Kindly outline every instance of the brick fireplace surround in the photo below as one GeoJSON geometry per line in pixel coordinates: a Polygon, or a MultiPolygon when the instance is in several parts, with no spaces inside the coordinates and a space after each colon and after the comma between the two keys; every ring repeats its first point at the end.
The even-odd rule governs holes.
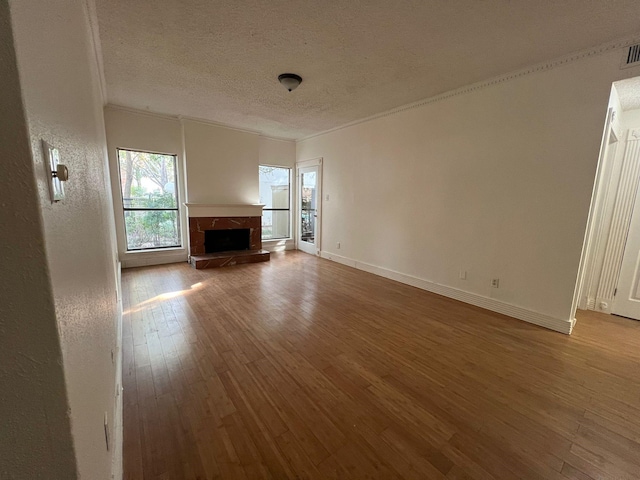
{"type": "Polygon", "coordinates": [[[245,263],[252,263],[270,260],[269,251],[262,250],[261,229],[261,219],[262,205],[218,205],[186,204],[188,209],[189,223],[189,262],[197,269],[212,268],[245,263]],[[250,245],[249,250],[205,253],[205,230],[229,230],[231,229],[249,229],[250,245]]]}

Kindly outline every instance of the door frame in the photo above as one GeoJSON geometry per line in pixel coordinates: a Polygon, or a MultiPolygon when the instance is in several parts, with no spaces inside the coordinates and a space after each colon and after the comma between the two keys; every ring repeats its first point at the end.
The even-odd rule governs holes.
{"type": "Polygon", "coordinates": [[[607,169],[607,162],[614,162],[608,155],[612,142],[617,149],[617,135],[613,127],[615,112],[612,107],[608,107],[602,137],[589,211],[581,255],[571,311],[571,320],[575,319],[575,315],[578,308],[587,309],[595,309],[595,300],[589,302],[588,298],[596,274],[594,270],[594,257],[597,252],[603,232],[602,219],[599,214],[608,193],[610,178],[605,176],[607,169]],[[615,142],[608,141],[612,135],[616,138],[615,142]]]}
{"type": "Polygon", "coordinates": [[[640,128],[630,126],[625,123],[622,110],[614,110],[610,101],[604,129],[589,215],[571,313],[574,319],[577,307],[584,309],[610,314],[616,301],[617,285],[619,280],[626,241],[630,228],[636,189],[640,178],[640,158],[629,142],[640,142],[640,128]],[[604,220],[604,203],[607,203],[606,223],[604,220]]]}
{"type": "Polygon", "coordinates": [[[300,180],[300,169],[308,167],[317,167],[318,173],[316,192],[317,197],[316,202],[317,211],[315,243],[317,257],[321,255],[322,221],[322,203],[323,205],[322,183],[323,173],[322,171],[323,157],[315,158],[296,162],[296,186],[295,207],[294,209],[296,216],[295,248],[299,249],[300,236],[301,230],[301,219],[300,202],[302,185],[300,180]]]}

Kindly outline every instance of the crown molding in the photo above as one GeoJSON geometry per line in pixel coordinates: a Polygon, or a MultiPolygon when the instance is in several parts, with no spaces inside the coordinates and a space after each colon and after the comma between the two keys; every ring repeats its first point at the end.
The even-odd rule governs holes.
{"type": "Polygon", "coordinates": [[[640,34],[634,34],[633,36],[627,37],[576,52],[544,62],[538,63],[530,66],[452,90],[430,97],[407,104],[376,114],[360,119],[317,133],[296,139],[296,143],[301,142],[346,128],[427,105],[496,85],[532,74],[549,70],[587,58],[600,55],[611,51],[629,46],[640,42],[640,34]]]}
{"type": "Polygon", "coordinates": [[[148,116],[168,120],[176,121],[182,124],[185,121],[195,122],[242,132],[257,135],[263,138],[285,142],[295,142],[295,139],[291,138],[279,137],[266,135],[260,131],[248,129],[232,125],[200,118],[181,115],[176,115],[161,113],[149,110],[142,110],[127,106],[109,103],[103,108],[110,110],[123,111],[129,113],[148,116]]]}
{"type": "Polygon", "coordinates": [[[99,85],[102,103],[103,107],[107,102],[107,93],[102,51],[101,42],[99,35],[98,21],[95,0],[85,0],[84,5],[84,11],[88,26],[89,31],[91,48],[96,66],[99,85]]]}

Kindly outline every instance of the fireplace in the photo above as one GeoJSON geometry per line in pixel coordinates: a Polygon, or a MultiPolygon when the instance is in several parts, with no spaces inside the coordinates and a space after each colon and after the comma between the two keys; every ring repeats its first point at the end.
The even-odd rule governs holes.
{"type": "Polygon", "coordinates": [[[207,230],[204,232],[205,236],[204,245],[205,253],[212,253],[230,251],[250,250],[250,229],[230,229],[228,230],[207,230]]]}
{"type": "Polygon", "coordinates": [[[189,262],[197,269],[217,267],[242,263],[252,263],[270,260],[268,251],[262,250],[261,227],[261,217],[262,205],[217,205],[187,204],[189,219],[189,262]]]}

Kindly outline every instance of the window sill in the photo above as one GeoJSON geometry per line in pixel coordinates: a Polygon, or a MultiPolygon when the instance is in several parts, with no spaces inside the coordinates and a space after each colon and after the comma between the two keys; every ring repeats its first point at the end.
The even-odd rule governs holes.
{"type": "Polygon", "coordinates": [[[186,247],[169,247],[167,248],[146,249],[142,250],[128,250],[122,253],[126,255],[154,254],[155,255],[161,254],[166,252],[168,254],[174,254],[177,252],[186,252],[186,247]]]}
{"type": "Polygon", "coordinates": [[[278,243],[287,242],[293,241],[293,238],[289,237],[286,238],[272,239],[270,239],[262,240],[262,243],[265,244],[274,244],[278,243]]]}

